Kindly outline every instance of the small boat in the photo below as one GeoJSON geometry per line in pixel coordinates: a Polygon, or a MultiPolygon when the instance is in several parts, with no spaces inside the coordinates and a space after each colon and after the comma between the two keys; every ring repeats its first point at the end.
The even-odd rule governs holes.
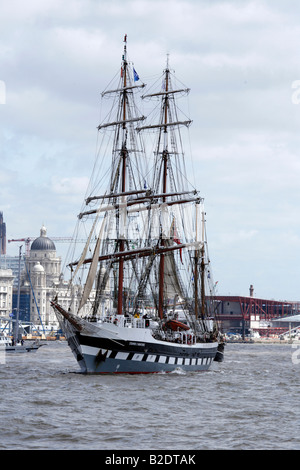
{"type": "Polygon", "coordinates": [[[8,343],[5,347],[5,352],[10,354],[11,353],[25,353],[36,352],[41,346],[41,344],[34,342],[31,344],[29,344],[25,342],[26,343],[9,344],[8,343]]]}
{"type": "Polygon", "coordinates": [[[1,352],[12,353],[22,353],[35,352],[43,345],[36,341],[31,342],[21,340],[20,342],[15,342],[14,338],[11,339],[9,336],[2,332],[0,332],[0,348],[1,352]]]}
{"type": "Polygon", "coordinates": [[[15,321],[13,337],[11,339],[2,332],[1,333],[1,338],[0,345],[2,345],[2,350],[4,349],[6,353],[21,353],[36,352],[40,348],[41,344],[37,341],[31,342],[29,343],[19,338],[19,320],[20,298],[20,267],[22,247],[21,245],[19,248],[19,271],[18,286],[17,309],[16,321],[15,321]]]}
{"type": "Polygon", "coordinates": [[[112,105],[110,111],[104,113],[109,117],[98,126],[99,136],[108,137],[107,144],[100,144],[96,154],[99,159],[94,166],[92,177],[75,232],[79,239],[85,234],[87,242],[83,250],[74,254],[67,266],[70,270],[70,290],[82,293],[80,303],[74,297],[69,305],[64,304],[57,291],[51,303],[63,332],[82,372],[93,374],[145,373],[172,372],[178,368],[194,372],[208,370],[216,356],[221,339],[215,315],[216,307],[213,298],[214,286],[207,248],[203,199],[188,180],[185,170],[185,154],[182,145],[181,128],[188,128],[192,121],[180,115],[176,97],[188,95],[189,90],[177,81],[168,63],[161,77],[158,90],[141,95],[141,100],[158,100],[158,109],[151,114],[157,121],[142,123],[145,119],[135,101],[136,96],[145,86],[128,58],[126,34],[120,72],[115,83],[102,93],[104,105],[110,101],[112,105]],[[142,135],[156,133],[155,142],[145,145],[142,135]],[[180,305],[180,317],[175,314],[175,305],[180,305]],[[110,157],[104,154],[110,144],[110,157]],[[110,168],[104,168],[109,160],[110,168]]]}
{"type": "Polygon", "coordinates": [[[1,349],[3,349],[8,345],[10,344],[11,340],[6,334],[1,331],[0,334],[0,345],[1,349]]]}

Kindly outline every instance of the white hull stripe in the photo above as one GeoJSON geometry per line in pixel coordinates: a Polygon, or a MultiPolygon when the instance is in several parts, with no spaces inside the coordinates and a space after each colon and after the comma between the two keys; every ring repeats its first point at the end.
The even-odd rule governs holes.
{"type": "Polygon", "coordinates": [[[101,350],[97,348],[82,345],[81,347],[83,355],[87,355],[96,357],[100,351],[104,354],[107,359],[109,358],[119,360],[131,360],[135,361],[156,362],[165,364],[190,365],[207,365],[211,363],[214,357],[188,358],[181,358],[169,356],[162,355],[137,353],[119,352],[114,352],[110,350],[101,350]]]}

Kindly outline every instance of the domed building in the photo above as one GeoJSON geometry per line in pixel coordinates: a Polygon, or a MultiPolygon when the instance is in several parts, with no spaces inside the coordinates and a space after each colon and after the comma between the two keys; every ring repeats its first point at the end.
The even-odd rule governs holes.
{"type": "Polygon", "coordinates": [[[61,271],[61,258],[56,256],[56,248],[54,243],[51,239],[46,236],[47,234],[46,228],[43,225],[40,231],[40,237],[34,240],[31,246],[30,253],[30,262],[29,264],[30,268],[38,262],[39,262],[44,269],[46,274],[46,287],[52,286],[53,282],[56,282],[59,278],[61,271]]]}
{"type": "MultiPolygon", "coordinates": [[[[56,251],[56,247],[53,241],[47,237],[47,230],[43,225],[40,230],[40,236],[32,242],[29,256],[27,257],[26,262],[28,272],[24,281],[30,290],[30,321],[35,325],[42,325],[48,335],[51,330],[58,331],[59,325],[55,313],[51,305],[51,301],[56,296],[61,306],[67,310],[71,307],[77,311],[82,293],[82,286],[72,286],[71,290],[68,282],[64,280],[61,270],[61,257],[57,256],[56,251]]],[[[83,315],[88,314],[90,306],[88,301],[81,311],[83,315]]],[[[95,292],[93,289],[90,294],[90,298],[94,298],[95,292]]]]}
{"type": "Polygon", "coordinates": [[[51,239],[46,236],[46,229],[43,225],[40,231],[40,237],[34,240],[31,246],[31,251],[52,251],[56,252],[56,248],[54,243],[51,239]]]}
{"type": "Polygon", "coordinates": [[[55,244],[51,239],[47,237],[47,233],[46,229],[43,225],[40,230],[40,236],[34,240],[31,246],[29,257],[27,259],[27,265],[30,283],[32,287],[30,295],[30,321],[35,324],[41,323],[48,328],[56,329],[57,325],[56,317],[53,310],[50,305],[50,290],[52,291],[53,285],[59,281],[61,272],[61,257],[57,257],[55,244]]]}

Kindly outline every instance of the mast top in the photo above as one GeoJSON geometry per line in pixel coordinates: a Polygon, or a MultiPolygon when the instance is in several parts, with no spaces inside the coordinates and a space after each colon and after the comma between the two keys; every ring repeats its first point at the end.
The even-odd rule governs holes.
{"type": "Polygon", "coordinates": [[[124,51],[122,59],[124,63],[127,62],[127,34],[125,34],[123,42],[124,42],[124,51]]]}
{"type": "Polygon", "coordinates": [[[167,54],[166,69],[169,70],[169,58],[170,54],[168,52],[167,54]]]}

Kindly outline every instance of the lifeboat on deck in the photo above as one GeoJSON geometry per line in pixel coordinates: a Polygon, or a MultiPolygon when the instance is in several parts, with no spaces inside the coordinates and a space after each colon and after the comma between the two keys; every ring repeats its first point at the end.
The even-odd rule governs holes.
{"type": "Polygon", "coordinates": [[[167,321],[164,326],[169,329],[174,330],[172,331],[185,330],[189,330],[190,328],[189,326],[184,323],[181,322],[177,320],[172,319],[167,321]]]}

